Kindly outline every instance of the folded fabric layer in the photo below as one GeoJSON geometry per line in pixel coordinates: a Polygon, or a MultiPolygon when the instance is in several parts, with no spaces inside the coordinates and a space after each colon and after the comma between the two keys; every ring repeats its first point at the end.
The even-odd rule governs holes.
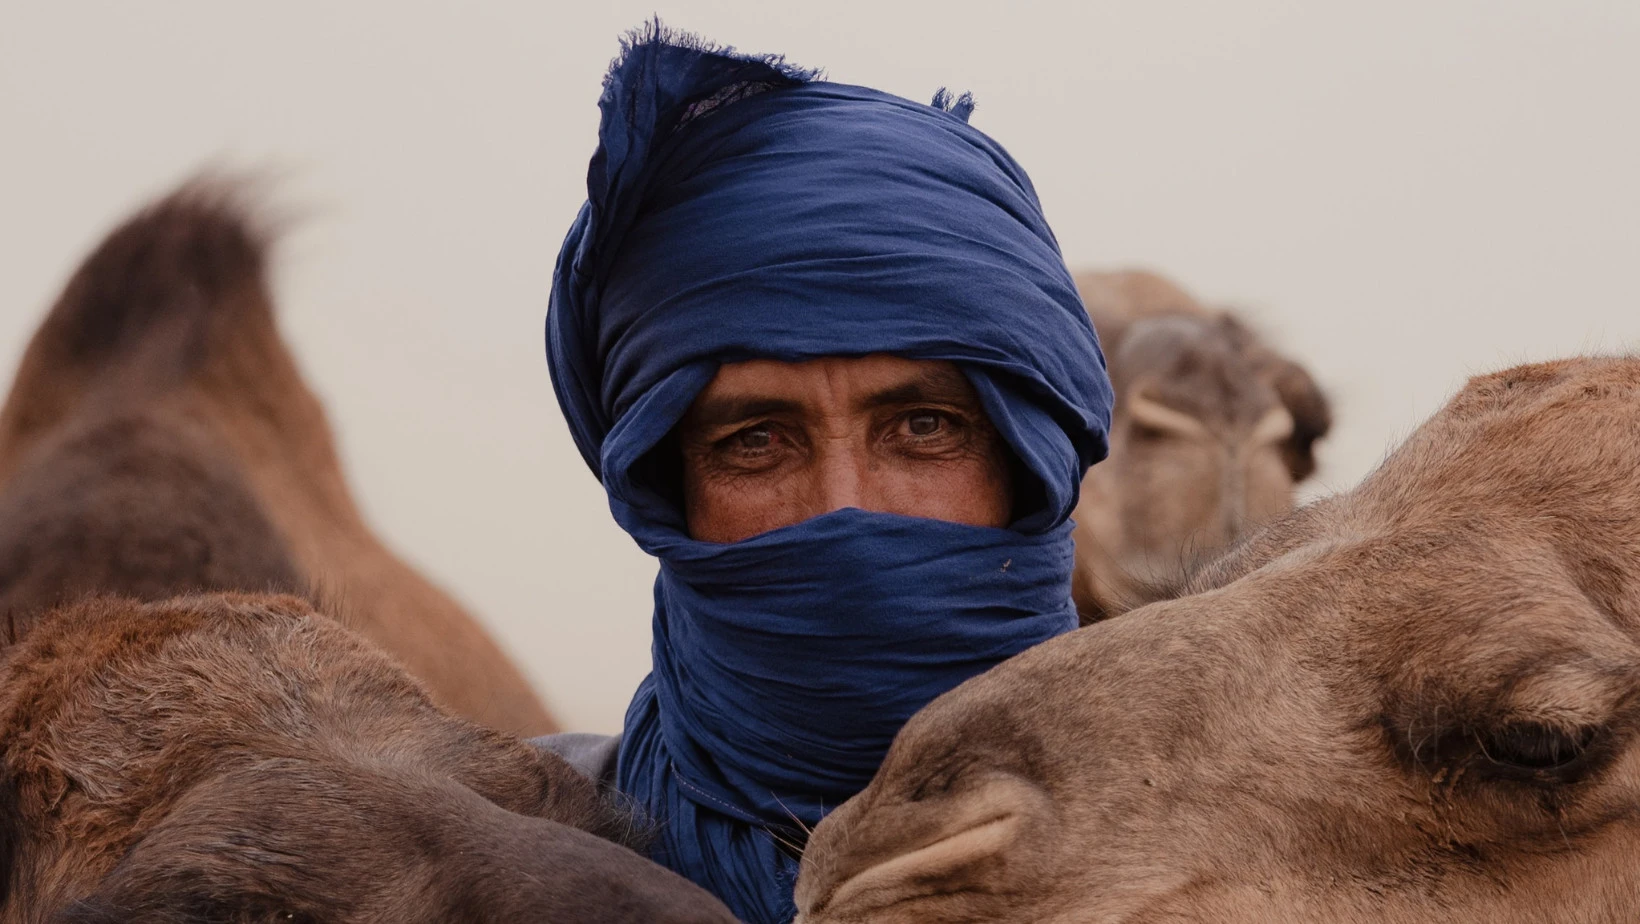
{"type": "Polygon", "coordinates": [[[546,337],[555,390],[581,453],[604,484],[617,521],[661,564],[655,590],[653,669],[628,710],[617,779],[664,825],[655,857],[717,893],[746,921],[786,921],[802,832],[869,781],[899,726],[933,697],[1019,651],[1073,627],[1069,522],[1083,471],[1105,454],[1112,395],[1098,344],[1027,176],[1002,148],[964,121],[971,104],[926,106],[866,88],[826,83],[780,61],[717,51],[655,27],[632,39],[605,82],[599,147],[589,172],[589,198],[563,246],[555,273],[546,337]],[[657,448],[722,363],[758,358],[788,361],[876,353],[955,362],[973,382],[986,410],[1034,482],[1031,503],[1006,530],[846,509],[729,545],[690,539],[677,497],[657,482],[657,448]]]}

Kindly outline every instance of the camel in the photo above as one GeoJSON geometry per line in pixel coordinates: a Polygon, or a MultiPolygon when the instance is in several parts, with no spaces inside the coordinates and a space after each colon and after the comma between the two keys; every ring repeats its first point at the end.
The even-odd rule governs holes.
{"type": "Polygon", "coordinates": [[[940,697],[903,727],[873,783],[814,830],[795,891],[802,924],[937,922],[1312,924],[1556,924],[1634,921],[1640,905],[1640,357],[1577,357],[1476,377],[1354,490],[1299,508],[1193,574],[1181,597],[1148,605],[1040,645],[940,697]]]}
{"type": "MultiPolygon", "coordinates": [[[[250,214],[244,184],[205,178],[192,182],[110,234],[74,276],[28,346],[0,418],[0,491],[8,490],[27,465],[87,428],[87,421],[125,415],[138,440],[177,440],[174,448],[151,447],[167,464],[199,466],[238,483],[237,501],[250,506],[276,531],[293,573],[278,575],[283,589],[315,587],[346,607],[350,626],[392,654],[428,686],[435,699],[459,713],[504,731],[536,735],[558,728],[515,666],[464,608],[388,550],[366,525],[348,490],[323,409],[303,381],[278,331],[263,272],[269,235],[250,214]]],[[[25,573],[0,574],[0,610],[35,611],[89,589],[115,589],[147,600],[174,592],[172,582],[149,580],[152,586],[105,587],[92,577],[109,562],[80,560],[94,552],[61,545],[54,561],[26,555],[25,573]]],[[[127,511],[112,508],[84,511],[98,523],[127,511]]],[[[97,439],[117,441],[116,430],[105,429],[97,439]]],[[[77,464],[94,464],[95,448],[77,464]]],[[[212,582],[219,589],[254,589],[212,582]]],[[[181,547],[154,554],[187,554],[181,547]]]]}
{"type": "Polygon", "coordinates": [[[429,924],[457,921],[733,924],[734,917],[706,892],[639,855],[645,829],[569,764],[519,739],[448,714],[391,657],[292,595],[218,593],[149,603],[100,595],[52,609],[0,652],[0,923],[171,924],[310,922],[429,924]]]}
{"type": "Polygon", "coordinates": [[[1107,459],[1087,472],[1075,517],[1077,554],[1073,593],[1083,625],[1169,595],[1194,565],[1214,557],[1243,535],[1293,508],[1295,486],[1315,472],[1314,443],[1331,428],[1330,405],[1304,368],[1275,352],[1229,311],[1209,309],[1173,282],[1147,271],[1083,272],[1075,279],[1104,348],[1116,398],[1107,459]]]}
{"type": "MultiPolygon", "coordinates": [[[[367,558],[362,575],[342,585],[349,595],[407,570],[372,541],[347,503],[322,419],[273,334],[260,279],[262,252],[231,189],[195,183],[157,204],[114,233],[81,269],[32,346],[4,417],[5,474],[0,495],[0,924],[202,924],[206,922],[394,924],[476,921],[732,924],[734,917],[705,891],[638,855],[649,831],[630,809],[557,757],[517,737],[455,715],[392,655],[325,614],[338,606],[311,592],[307,553],[350,550],[367,558]],[[327,501],[341,506],[291,540],[291,517],[327,501]]],[[[420,612],[442,613],[443,625],[471,626],[459,610],[418,582],[404,594],[343,600],[353,625],[382,632],[420,612]]]]}

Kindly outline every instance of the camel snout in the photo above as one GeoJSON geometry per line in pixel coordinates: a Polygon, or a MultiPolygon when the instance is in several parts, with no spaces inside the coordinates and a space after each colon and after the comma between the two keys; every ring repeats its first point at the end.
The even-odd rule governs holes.
{"type": "MultiPolygon", "coordinates": [[[[846,924],[869,921],[879,924],[933,920],[970,920],[970,913],[951,904],[965,904],[965,891],[995,878],[996,867],[1029,861],[1031,835],[1047,806],[1047,796],[1037,786],[1013,775],[996,775],[973,787],[962,787],[960,799],[948,796],[896,804],[863,796],[864,813],[840,809],[838,815],[863,814],[869,821],[847,825],[850,863],[813,870],[805,868],[795,893],[799,914],[795,924],[846,924]]],[[[810,848],[826,843],[839,827],[821,822],[810,848]]]]}

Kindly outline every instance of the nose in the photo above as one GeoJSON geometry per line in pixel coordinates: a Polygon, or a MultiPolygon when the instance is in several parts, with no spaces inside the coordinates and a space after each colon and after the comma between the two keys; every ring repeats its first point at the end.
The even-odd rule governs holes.
{"type": "Polygon", "coordinates": [[[1232,456],[1226,465],[1221,492],[1221,528],[1223,532],[1222,544],[1228,544],[1236,539],[1246,530],[1248,521],[1247,510],[1247,489],[1245,476],[1240,464],[1242,460],[1232,456]]]}
{"type": "Polygon", "coordinates": [[[810,516],[827,513],[846,508],[873,509],[870,494],[870,462],[865,453],[845,440],[831,440],[826,443],[816,457],[815,487],[810,516]]]}
{"type": "Polygon", "coordinates": [[[506,884],[509,888],[491,893],[505,906],[484,919],[499,922],[605,922],[609,924],[737,924],[732,914],[710,894],[678,875],[626,849],[575,829],[542,821],[532,855],[506,884]]]}
{"type": "Polygon", "coordinates": [[[447,855],[442,875],[455,906],[429,920],[570,924],[600,922],[607,924],[738,924],[733,914],[702,888],[625,848],[569,826],[511,813],[471,793],[471,803],[454,838],[463,848],[447,855]]]}

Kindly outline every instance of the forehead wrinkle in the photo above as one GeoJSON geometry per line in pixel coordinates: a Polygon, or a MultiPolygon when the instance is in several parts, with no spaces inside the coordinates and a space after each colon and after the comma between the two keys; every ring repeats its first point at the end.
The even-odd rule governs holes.
{"type": "Polygon", "coordinates": [[[868,393],[856,402],[862,409],[874,409],[891,406],[922,403],[961,405],[977,405],[977,395],[968,380],[957,370],[943,366],[937,366],[930,368],[922,368],[909,380],[868,393]]]}

